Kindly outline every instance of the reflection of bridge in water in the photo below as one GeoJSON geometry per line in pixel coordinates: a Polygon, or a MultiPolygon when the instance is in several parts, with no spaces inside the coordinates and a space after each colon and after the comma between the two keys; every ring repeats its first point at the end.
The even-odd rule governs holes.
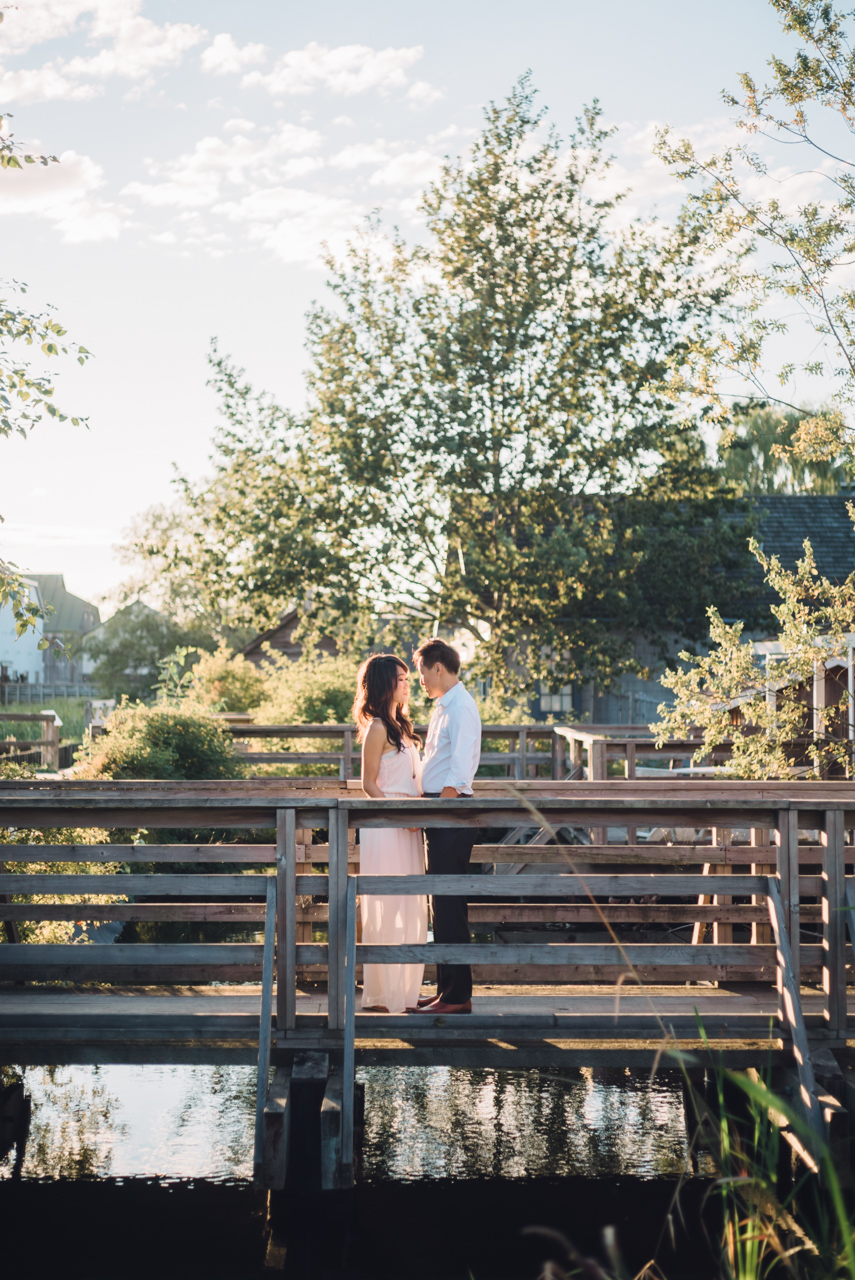
{"type": "Polygon", "coordinates": [[[0,876],[0,913],[13,940],[22,921],[188,922],[197,936],[210,923],[263,931],[261,942],[10,943],[0,946],[0,1050],[4,1062],[258,1062],[255,1178],[275,1191],[296,1176],[332,1189],[352,1183],[354,1134],[360,1123],[354,1066],[426,1064],[500,1068],[651,1066],[671,1046],[694,1051],[698,1071],[711,1053],[732,1067],[754,1071],[772,1061],[815,1137],[785,1133],[806,1163],[815,1163],[815,1144],[828,1138],[841,1156],[848,1150],[847,963],[846,925],[855,897],[845,864],[854,861],[855,789],[850,783],[756,783],[651,780],[574,782],[478,783],[475,797],[450,802],[364,799],[345,784],[319,778],[217,783],[0,782],[0,824],[15,829],[0,876]],[[362,946],[357,937],[357,893],[461,893],[470,896],[475,929],[496,937],[468,946],[362,946]],[[472,1014],[447,1018],[359,1013],[354,999],[360,963],[472,962],[477,983],[472,1014]],[[362,826],[422,826],[472,824],[484,833],[468,877],[374,877],[359,875],[357,833],[362,826]],[[32,844],[26,832],[58,828],[122,829],[189,833],[192,843],[32,844]],[[125,863],[122,874],[53,873],[49,864],[125,863]],[[251,843],[254,833],[272,830],[276,843],[251,843]],[[314,990],[306,979],[328,978],[314,990]]]}

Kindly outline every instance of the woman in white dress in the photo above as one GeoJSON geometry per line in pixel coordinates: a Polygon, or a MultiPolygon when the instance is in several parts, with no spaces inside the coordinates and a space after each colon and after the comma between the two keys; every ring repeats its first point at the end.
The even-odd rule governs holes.
{"type": "MultiPolygon", "coordinates": [[[[362,744],[362,787],[369,797],[403,798],[420,795],[421,763],[419,753],[420,743],[408,714],[409,672],[405,663],[392,654],[372,655],[358,670],[354,717],[362,744]]],[[[362,943],[425,943],[427,934],[427,897],[413,895],[361,895],[362,943]]],[[[362,828],[360,834],[360,873],[367,875],[405,875],[425,874],[422,830],[362,828]]],[[[367,964],[363,966],[362,1010],[398,1013],[417,1006],[425,964],[367,964]]]]}

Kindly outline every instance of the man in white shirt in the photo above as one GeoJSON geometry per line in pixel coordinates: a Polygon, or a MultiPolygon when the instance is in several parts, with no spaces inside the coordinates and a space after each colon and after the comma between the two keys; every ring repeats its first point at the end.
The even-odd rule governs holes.
{"type": "MultiPolygon", "coordinates": [[[[422,793],[426,796],[444,799],[472,795],[472,783],[480,761],[481,719],[474,700],[459,680],[460,656],[455,648],[436,638],[423,643],[413,654],[421,684],[428,697],[437,699],[428,730],[422,773],[422,793]]],[[[425,829],[428,874],[443,875],[467,874],[476,831],[468,827],[442,827],[425,829]]],[[[434,1014],[471,1012],[472,969],[467,965],[437,965],[437,995],[419,1002],[419,1011],[434,1014]]],[[[438,943],[470,943],[467,898],[443,896],[433,897],[434,941],[438,943]]]]}

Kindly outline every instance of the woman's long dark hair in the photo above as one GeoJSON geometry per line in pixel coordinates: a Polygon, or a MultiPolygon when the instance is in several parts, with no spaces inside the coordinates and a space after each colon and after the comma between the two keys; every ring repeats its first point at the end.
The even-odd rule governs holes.
{"type": "Polygon", "coordinates": [[[388,739],[399,751],[403,749],[405,738],[420,746],[420,739],[415,733],[406,705],[398,704],[393,715],[392,701],[396,688],[399,669],[409,673],[408,665],[393,654],[373,654],[363,663],[357,675],[357,688],[352,714],[358,728],[358,741],[363,741],[372,718],[383,721],[388,739]]]}

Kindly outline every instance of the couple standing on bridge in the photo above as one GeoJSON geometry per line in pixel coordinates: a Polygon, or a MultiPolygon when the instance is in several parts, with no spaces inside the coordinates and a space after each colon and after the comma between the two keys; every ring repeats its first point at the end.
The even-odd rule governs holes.
{"type": "MultiPolygon", "coordinates": [[[[393,799],[420,796],[441,799],[472,795],[472,784],[480,759],[481,719],[475,702],[459,679],[460,657],[456,649],[436,637],[421,644],[413,655],[422,689],[436,703],[429,726],[423,760],[420,756],[421,743],[408,714],[409,670],[405,662],[393,654],[372,655],[358,671],[354,716],[362,745],[362,787],[368,796],[393,799]]],[[[360,837],[360,871],[366,875],[416,875],[425,873],[425,853],[429,875],[466,874],[476,834],[468,828],[440,827],[421,829],[362,829],[360,837]]],[[[362,1010],[439,1014],[471,1012],[472,972],[468,965],[437,965],[437,995],[420,997],[424,964],[374,965],[364,965],[362,1010]]],[[[425,943],[427,935],[427,898],[423,896],[361,896],[362,943],[425,943]]],[[[433,941],[453,944],[470,942],[467,898],[440,896],[433,898],[433,941]]]]}

